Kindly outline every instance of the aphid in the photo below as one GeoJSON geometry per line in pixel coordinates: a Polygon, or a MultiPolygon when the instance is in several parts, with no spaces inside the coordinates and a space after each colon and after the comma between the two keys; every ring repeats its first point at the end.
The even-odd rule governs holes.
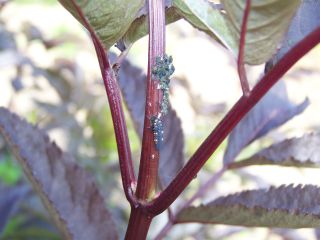
{"type": "Polygon", "coordinates": [[[163,91],[163,95],[162,100],[160,104],[161,114],[162,112],[165,116],[168,112],[169,106],[169,90],[165,90],[167,91],[163,91]]]}
{"type": "Polygon", "coordinates": [[[153,116],[152,118],[151,116],[151,129],[153,133],[154,138],[154,142],[157,150],[159,151],[161,148],[163,144],[164,140],[164,128],[163,123],[160,117],[153,116]]]}
{"type": "Polygon", "coordinates": [[[175,70],[174,66],[172,64],[173,60],[172,56],[165,55],[162,57],[156,57],[155,64],[152,68],[152,73],[154,77],[155,80],[163,81],[168,80],[175,70]]]}
{"type": "Polygon", "coordinates": [[[157,56],[155,60],[155,64],[152,68],[152,73],[154,80],[158,80],[159,81],[158,85],[158,89],[161,89],[163,94],[161,95],[163,96],[161,102],[159,103],[160,105],[161,113],[165,115],[166,114],[168,113],[169,105],[169,92],[170,76],[174,73],[175,69],[172,63],[174,61],[173,60],[172,56],[165,55],[162,57],[157,56]]]}

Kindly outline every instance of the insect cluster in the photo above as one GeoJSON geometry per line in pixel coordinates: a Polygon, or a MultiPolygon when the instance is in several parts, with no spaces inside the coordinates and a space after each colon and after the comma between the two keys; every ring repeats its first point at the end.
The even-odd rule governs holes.
{"type": "Polygon", "coordinates": [[[172,63],[173,61],[172,56],[165,55],[162,57],[156,57],[156,62],[152,69],[153,80],[159,81],[158,85],[158,89],[161,89],[162,93],[162,98],[160,102],[160,108],[161,112],[156,116],[151,117],[151,126],[154,136],[154,141],[157,149],[159,150],[164,140],[164,129],[163,122],[161,116],[168,114],[169,104],[169,90],[170,78],[173,73],[175,69],[172,63]]]}
{"type": "Polygon", "coordinates": [[[162,90],[163,96],[161,101],[160,104],[161,113],[165,115],[168,111],[169,103],[169,92],[170,76],[174,73],[175,69],[172,63],[174,61],[173,60],[172,56],[169,56],[165,55],[162,57],[156,57],[156,63],[153,67],[152,69],[153,79],[159,81],[159,83],[158,87],[162,90]]]}

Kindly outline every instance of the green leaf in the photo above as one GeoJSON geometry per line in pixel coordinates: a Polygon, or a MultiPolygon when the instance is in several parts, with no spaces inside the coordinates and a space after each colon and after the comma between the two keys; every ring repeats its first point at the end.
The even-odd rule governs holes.
{"type": "MultiPolygon", "coordinates": [[[[138,13],[139,9],[143,6],[144,2],[143,0],[78,0],[74,0],[78,5],[81,9],[91,26],[105,46],[108,49],[122,37],[126,32],[129,28],[131,24],[135,19],[138,13]]],[[[83,23],[72,2],[72,0],[58,0],[79,22],[83,24],[83,23]]]]}
{"type": "Polygon", "coordinates": [[[272,187],[267,190],[263,189],[257,190],[246,191],[224,197],[221,197],[206,205],[202,205],[198,207],[190,207],[183,210],[177,215],[177,223],[195,222],[232,225],[254,227],[307,228],[314,228],[320,226],[320,188],[313,185],[300,186],[302,185],[295,186],[290,185],[288,186],[281,186],[278,188],[272,187]]]}
{"type": "Polygon", "coordinates": [[[49,211],[55,222],[58,227],[64,235],[64,239],[92,240],[109,239],[117,239],[117,233],[111,215],[105,206],[105,202],[92,176],[75,163],[74,159],[68,154],[61,151],[55,143],[50,141],[48,137],[44,132],[22,120],[16,115],[4,108],[0,108],[0,131],[18,161],[22,166],[24,171],[34,188],[49,211]]]}
{"type": "Polygon", "coordinates": [[[237,52],[237,43],[230,30],[226,18],[222,15],[218,9],[214,8],[215,5],[211,3],[206,0],[174,0],[173,4],[179,14],[192,25],[200,30],[204,31],[214,38],[220,41],[221,43],[234,52],[237,52]]]}
{"type": "MultiPolygon", "coordinates": [[[[291,20],[299,6],[301,1],[299,0],[252,0],[250,12],[248,20],[247,27],[245,50],[245,62],[254,65],[261,64],[270,59],[275,52],[279,44],[289,27],[291,20]]],[[[228,26],[232,31],[238,43],[239,41],[241,31],[242,19],[245,6],[246,0],[222,0],[229,22],[228,26]]]]}
{"type": "Polygon", "coordinates": [[[287,139],[279,143],[273,145],[267,148],[262,150],[256,154],[247,159],[237,162],[231,163],[228,168],[239,168],[247,166],[256,165],[278,165],[283,166],[306,167],[320,167],[320,151],[319,147],[320,143],[320,133],[310,133],[312,134],[307,134],[302,137],[298,138],[287,139]]]}

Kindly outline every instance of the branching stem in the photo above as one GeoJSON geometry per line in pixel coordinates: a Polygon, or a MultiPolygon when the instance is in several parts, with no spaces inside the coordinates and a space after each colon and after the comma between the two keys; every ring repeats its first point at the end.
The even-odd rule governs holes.
{"type": "Polygon", "coordinates": [[[265,75],[262,78],[256,85],[251,92],[250,96],[242,96],[223,119],[196,151],[184,167],[162,193],[153,201],[147,204],[146,205],[147,211],[156,215],[159,214],[169,207],[193,179],[205,163],[227,136],[234,128],[237,124],[271,88],[296,62],[320,42],[320,26],[297,44],[265,75]]]}
{"type": "MultiPolygon", "coordinates": [[[[159,104],[159,92],[152,78],[152,67],[157,56],[163,56],[165,51],[165,5],[164,0],[148,0],[149,6],[149,53],[147,87],[147,94],[142,149],[136,195],[134,191],[136,181],[133,166],[126,124],[122,107],[120,92],[112,69],[108,59],[107,53],[99,39],[85,17],[75,0],[70,0],[79,15],[83,24],[89,31],[95,47],[102,75],[110,106],[118,150],[123,187],[127,198],[131,205],[131,212],[126,239],[145,239],[153,217],[161,213],[169,207],[189,184],[216,149],[239,122],[270,89],[295,63],[320,42],[320,26],[297,44],[269,71],[263,77],[250,92],[246,77],[243,58],[244,52],[246,27],[251,1],[247,0],[241,32],[238,62],[239,75],[244,94],[207,138],[193,155],[184,167],[167,187],[154,200],[150,201],[155,191],[158,171],[159,153],[153,141],[153,134],[150,128],[150,118],[160,113],[159,104]]],[[[189,204],[204,193],[200,189],[197,195],[185,204],[189,204]]],[[[220,176],[226,169],[222,169],[216,176],[220,176]]]]}

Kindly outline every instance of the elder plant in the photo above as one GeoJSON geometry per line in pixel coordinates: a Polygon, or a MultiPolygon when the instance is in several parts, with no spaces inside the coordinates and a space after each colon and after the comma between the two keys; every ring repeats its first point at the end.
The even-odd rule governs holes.
{"type": "MultiPolygon", "coordinates": [[[[320,153],[315,147],[320,141],[319,133],[311,133],[299,138],[288,139],[264,149],[250,157],[240,161],[234,161],[242,149],[271,130],[281,125],[303,111],[309,104],[308,99],[297,105],[288,100],[283,83],[279,82],[280,78],[300,59],[320,42],[320,3],[316,0],[267,0],[262,2],[257,0],[223,0],[218,4],[204,0],[147,0],[104,0],[59,0],[61,4],[84,26],[90,35],[95,48],[111,112],[116,139],[124,194],[131,207],[125,239],[146,239],[153,218],[168,209],[169,215],[168,222],[155,238],[160,240],[167,235],[174,225],[190,222],[220,224],[255,227],[300,228],[316,228],[320,226],[318,205],[320,197],[320,188],[312,185],[298,186],[293,185],[246,191],[218,198],[206,205],[192,206],[193,201],[202,198],[208,189],[212,187],[226,171],[254,165],[274,165],[300,167],[317,167],[320,160],[320,153]],[[170,105],[169,98],[170,79],[174,69],[174,58],[165,52],[165,39],[166,25],[182,18],[207,34],[234,54],[243,94],[230,110],[183,166],[183,137],[180,121],[170,105]],[[229,139],[223,162],[223,167],[204,183],[193,196],[174,211],[170,211],[170,206],[186,188],[228,135],[229,139]],[[149,35],[147,76],[141,74],[137,77],[125,76],[125,71],[129,72],[132,67],[125,58],[133,43],[147,34],[149,35]],[[142,143],[138,176],[134,171],[126,123],[123,110],[123,100],[127,105],[142,143]],[[245,64],[253,65],[266,64],[264,75],[252,86],[248,83],[245,64]],[[111,65],[109,48],[115,44],[122,52],[111,65]],[[133,100],[145,103],[141,106],[136,106],[133,100]],[[136,85],[142,90],[138,93],[133,90],[136,85]]],[[[66,239],[118,239],[111,215],[105,206],[104,200],[92,178],[74,162],[71,156],[63,152],[39,129],[30,125],[5,109],[1,107],[0,130],[39,195],[66,239]]]]}

